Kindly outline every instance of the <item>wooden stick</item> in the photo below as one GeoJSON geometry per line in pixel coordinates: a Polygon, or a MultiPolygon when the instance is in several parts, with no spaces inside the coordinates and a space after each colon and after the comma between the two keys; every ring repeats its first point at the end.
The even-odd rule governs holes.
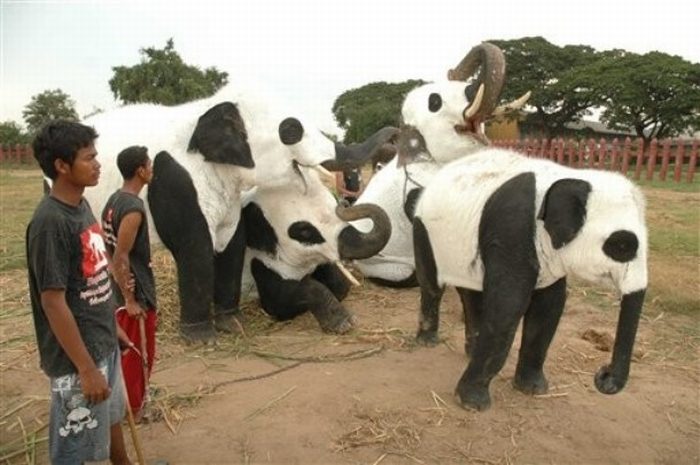
{"type": "Polygon", "coordinates": [[[139,325],[141,348],[142,367],[144,380],[145,395],[144,399],[142,403],[142,410],[145,405],[150,399],[149,386],[149,375],[150,369],[148,361],[148,354],[146,337],[145,322],[145,316],[139,318],[139,325]]]}
{"type": "Polygon", "coordinates": [[[123,375],[121,377],[122,386],[124,398],[126,405],[127,418],[132,439],[132,442],[137,454],[139,465],[146,465],[139,437],[138,436],[132,410],[130,405],[127,390],[123,375]]]}

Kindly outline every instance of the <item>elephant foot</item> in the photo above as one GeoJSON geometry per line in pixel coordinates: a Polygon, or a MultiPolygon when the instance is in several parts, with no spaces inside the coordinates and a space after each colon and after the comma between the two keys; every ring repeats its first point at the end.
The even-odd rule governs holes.
{"type": "Polygon", "coordinates": [[[491,407],[491,400],[488,387],[470,385],[462,387],[460,383],[457,387],[455,394],[458,402],[463,408],[469,410],[484,411],[491,407]]]}
{"type": "Polygon", "coordinates": [[[197,343],[212,344],[216,342],[216,333],[211,322],[207,321],[206,322],[192,323],[180,323],[180,333],[185,342],[192,344],[197,343]]]}
{"type": "Polygon", "coordinates": [[[241,316],[243,314],[237,310],[232,312],[215,314],[213,320],[214,329],[217,331],[228,334],[241,335],[245,336],[245,332],[241,316]]]}
{"type": "Polygon", "coordinates": [[[354,328],[357,323],[355,316],[345,310],[342,314],[326,318],[324,321],[319,320],[319,323],[323,331],[327,333],[338,334],[345,334],[354,328]]]}
{"type": "Polygon", "coordinates": [[[537,395],[546,394],[548,390],[548,381],[541,370],[535,370],[529,371],[522,369],[518,369],[513,380],[513,384],[514,388],[526,394],[533,395],[537,395]]]}
{"type": "Polygon", "coordinates": [[[416,342],[421,345],[428,347],[432,347],[436,346],[439,342],[437,331],[424,330],[420,329],[416,336],[416,342]]]}

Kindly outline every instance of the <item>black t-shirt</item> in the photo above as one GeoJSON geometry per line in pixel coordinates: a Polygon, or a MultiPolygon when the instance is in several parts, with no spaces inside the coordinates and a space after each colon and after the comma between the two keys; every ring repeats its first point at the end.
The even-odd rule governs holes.
{"type": "MultiPolygon", "coordinates": [[[[147,217],[143,201],[136,195],[118,190],[108,199],[102,213],[102,226],[104,230],[107,250],[112,257],[116,247],[119,228],[124,217],[128,214],[134,212],[140,212],[142,219],[133,246],[129,254],[130,268],[136,283],[134,294],[137,301],[146,309],[156,309],[156,298],[155,281],[151,265],[151,256],[147,217]]],[[[124,300],[118,287],[115,282],[114,289],[118,305],[124,305],[124,300]]]]}
{"type": "Polygon", "coordinates": [[[64,289],[67,304],[73,315],[87,351],[97,363],[115,350],[117,346],[113,296],[107,257],[101,229],[94,217],[86,200],[82,199],[78,206],[74,207],[47,195],[42,200],[37,207],[26,231],[26,249],[30,297],[40,357],[41,367],[48,376],[55,377],[76,372],[76,368],[63,350],[50,327],[41,302],[41,292],[52,289],[64,289]]]}

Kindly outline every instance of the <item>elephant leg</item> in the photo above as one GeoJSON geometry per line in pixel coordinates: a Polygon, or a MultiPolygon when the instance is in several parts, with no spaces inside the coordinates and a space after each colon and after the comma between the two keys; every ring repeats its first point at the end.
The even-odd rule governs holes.
{"type": "Polygon", "coordinates": [[[180,331],[184,338],[190,341],[209,341],[214,339],[216,335],[210,320],[210,310],[213,299],[214,265],[214,254],[212,241],[206,221],[197,201],[197,193],[189,173],[174,160],[167,152],[161,152],[156,155],[153,165],[153,178],[148,188],[148,201],[155,228],[163,243],[172,254],[177,265],[178,287],[180,302],[180,331]]]}
{"type": "Polygon", "coordinates": [[[325,285],[308,276],[299,281],[295,280],[284,279],[277,273],[266,266],[258,259],[252,259],[251,270],[256,283],[260,297],[261,305],[266,312],[276,319],[282,321],[291,319],[307,311],[311,311],[325,332],[344,333],[353,328],[355,318],[342,305],[325,285]]]}
{"type": "Polygon", "coordinates": [[[518,362],[513,383],[515,388],[527,394],[545,394],[548,389],[548,384],[543,371],[543,367],[546,356],[563,311],[566,299],[566,278],[562,278],[546,288],[534,290],[530,304],[525,314],[523,324],[522,339],[518,362]]]}
{"type": "Polygon", "coordinates": [[[416,218],[413,223],[415,260],[416,264],[416,276],[421,289],[420,308],[420,320],[417,335],[417,342],[425,345],[432,346],[438,344],[439,307],[444,291],[444,287],[440,287],[437,282],[437,269],[427,231],[420,218],[416,218]]]}
{"type": "Polygon", "coordinates": [[[317,267],[312,274],[313,279],[325,285],[333,294],[337,300],[341,301],[348,295],[351,286],[349,282],[335,264],[322,264],[317,267]]]}
{"type": "Polygon", "coordinates": [[[482,292],[470,290],[469,289],[457,287],[456,289],[460,298],[463,307],[465,326],[465,354],[471,357],[471,352],[476,344],[476,340],[479,334],[479,329],[483,313],[483,297],[482,292]]]}
{"type": "Polygon", "coordinates": [[[245,253],[245,230],[243,221],[239,221],[235,233],[224,250],[220,253],[216,254],[214,258],[214,325],[217,330],[228,333],[235,333],[240,331],[240,323],[237,318],[240,313],[239,305],[240,301],[242,273],[245,253]]]}

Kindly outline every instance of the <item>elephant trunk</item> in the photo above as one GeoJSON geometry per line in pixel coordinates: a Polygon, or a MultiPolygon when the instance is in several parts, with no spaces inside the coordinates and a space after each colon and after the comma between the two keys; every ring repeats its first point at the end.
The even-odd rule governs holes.
{"type": "Polygon", "coordinates": [[[384,146],[398,134],[398,129],[391,127],[385,127],[375,133],[363,142],[346,145],[339,143],[335,143],[335,159],[327,160],[321,164],[324,168],[330,171],[342,171],[358,167],[366,163],[383,150],[385,150],[384,146]]]}
{"type": "Polygon", "coordinates": [[[363,259],[371,257],[383,249],[391,235],[391,223],[386,213],[379,206],[372,204],[363,204],[345,208],[341,204],[336,209],[336,214],[342,220],[347,222],[365,218],[371,219],[373,225],[372,229],[364,234],[351,225],[347,225],[340,233],[338,239],[338,246],[339,254],[342,259],[363,259]]]}
{"type": "Polygon", "coordinates": [[[595,385],[599,392],[606,394],[614,394],[623,389],[628,378],[633,348],[646,290],[645,289],[623,295],[621,302],[621,310],[616,335],[611,364],[601,367],[595,375],[595,385]]]}
{"type": "Polygon", "coordinates": [[[474,121],[484,121],[492,114],[499,100],[505,77],[505,58],[499,47],[487,42],[484,42],[472,48],[456,67],[448,72],[448,80],[454,80],[465,81],[473,75],[477,69],[481,66],[478,77],[468,88],[466,93],[469,100],[475,108],[469,108],[464,111],[470,115],[470,119],[474,121]],[[481,83],[484,89],[480,104],[476,97],[481,83]]]}

